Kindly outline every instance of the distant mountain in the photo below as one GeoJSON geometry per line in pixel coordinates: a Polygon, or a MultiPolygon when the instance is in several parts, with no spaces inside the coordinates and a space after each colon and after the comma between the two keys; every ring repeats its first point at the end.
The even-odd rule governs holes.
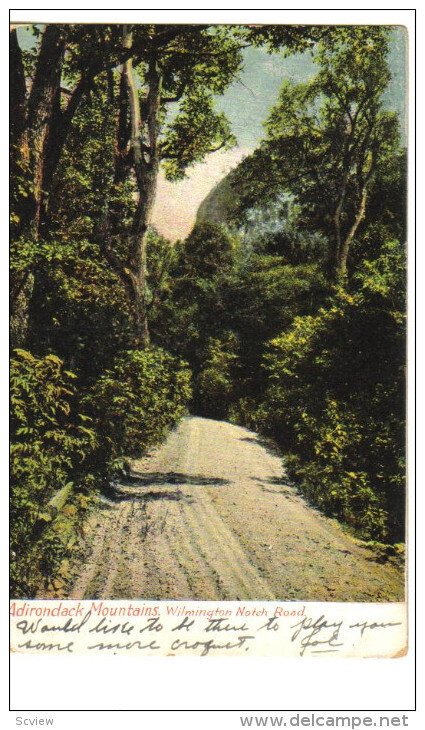
{"type": "Polygon", "coordinates": [[[218,183],[210,192],[201,203],[198,209],[196,219],[196,223],[205,223],[207,222],[221,224],[225,224],[229,222],[233,215],[238,202],[238,196],[237,192],[232,186],[232,182],[236,168],[235,168],[218,183]]]}

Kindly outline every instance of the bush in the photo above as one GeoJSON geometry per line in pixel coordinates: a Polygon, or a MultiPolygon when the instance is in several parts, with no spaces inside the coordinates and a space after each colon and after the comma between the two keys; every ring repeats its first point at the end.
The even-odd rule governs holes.
{"type": "Polygon", "coordinates": [[[26,350],[15,350],[11,365],[11,589],[13,596],[33,597],[43,580],[47,583],[57,570],[67,551],[66,544],[52,526],[46,528],[46,522],[49,518],[46,508],[49,501],[56,492],[71,482],[75,483],[82,479],[82,464],[93,450],[96,436],[90,426],[88,417],[72,411],[75,395],[73,383],[76,375],[63,369],[63,362],[53,354],[39,359],[26,350]],[[43,526],[43,540],[39,539],[43,526]]]}
{"type": "Polygon", "coordinates": [[[208,341],[204,363],[203,367],[196,381],[196,394],[197,410],[204,415],[214,418],[226,418],[229,414],[229,410],[234,398],[235,388],[235,373],[237,366],[238,357],[236,353],[238,346],[237,338],[232,332],[228,332],[222,339],[212,338],[208,341]]]}
{"type": "Polygon", "coordinates": [[[404,251],[396,241],[382,246],[381,257],[365,263],[355,279],[356,290],[350,294],[340,289],[317,314],[295,318],[292,327],[271,342],[265,362],[269,385],[260,413],[270,434],[289,449],[288,469],[308,497],[327,512],[339,517],[368,537],[385,542],[397,542],[404,539],[405,481],[404,449],[405,401],[404,359],[405,355],[404,290],[404,251]]]}
{"type": "Polygon", "coordinates": [[[184,363],[163,350],[154,348],[141,351],[137,350],[126,352],[117,359],[112,367],[99,378],[85,398],[85,406],[95,422],[99,438],[100,447],[97,453],[98,462],[110,464],[121,457],[136,457],[141,455],[147,448],[160,442],[169,429],[185,414],[187,403],[191,396],[191,373],[184,363]]]}
{"type": "Polygon", "coordinates": [[[343,519],[345,523],[361,531],[365,536],[375,539],[387,539],[389,514],[385,507],[385,501],[377,483],[370,472],[361,470],[364,465],[362,453],[366,446],[359,423],[359,413],[351,412],[338,401],[327,399],[323,405],[323,412],[315,417],[304,411],[295,427],[298,446],[286,460],[287,472],[300,483],[302,490],[311,501],[327,513],[343,519]]]}

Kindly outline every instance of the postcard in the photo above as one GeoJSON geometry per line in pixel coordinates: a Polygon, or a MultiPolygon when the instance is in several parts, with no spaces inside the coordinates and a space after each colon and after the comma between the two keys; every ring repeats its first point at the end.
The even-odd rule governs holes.
{"type": "Polygon", "coordinates": [[[211,657],[278,657],[300,662],[307,659],[401,659],[411,652],[407,577],[413,545],[406,542],[409,500],[413,499],[414,482],[407,484],[407,255],[410,242],[408,157],[413,151],[408,105],[414,90],[407,72],[412,33],[395,11],[391,23],[370,10],[346,22],[300,18],[282,11],[278,17],[217,22],[146,11],[127,17],[95,11],[94,20],[39,11],[13,14],[10,30],[11,400],[11,500],[10,617],[12,654],[63,662],[65,657],[189,657],[207,664],[211,657]]]}

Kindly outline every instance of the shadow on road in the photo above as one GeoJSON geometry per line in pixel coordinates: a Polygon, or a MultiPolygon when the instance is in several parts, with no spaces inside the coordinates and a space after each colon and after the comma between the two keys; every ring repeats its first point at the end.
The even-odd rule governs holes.
{"type": "MultiPolygon", "coordinates": [[[[260,478],[256,477],[251,477],[251,479],[263,484],[282,486],[288,486],[288,478],[286,477],[272,477],[265,479],[260,478]]],[[[270,491],[272,490],[267,490],[270,491]]]]}
{"type": "Polygon", "coordinates": [[[156,472],[138,473],[134,472],[120,479],[116,486],[135,487],[147,487],[153,485],[157,486],[170,485],[214,486],[223,486],[229,484],[230,480],[216,477],[207,477],[199,475],[194,475],[175,472],[156,472]]]}
{"type": "Polygon", "coordinates": [[[252,477],[256,482],[262,491],[276,495],[281,494],[288,498],[291,496],[296,497],[299,493],[297,488],[290,484],[287,477],[272,477],[265,479],[263,479],[252,477]]]}
{"type": "Polygon", "coordinates": [[[275,456],[281,457],[281,451],[278,445],[270,438],[256,434],[255,436],[247,437],[242,437],[238,439],[244,442],[256,444],[264,449],[269,453],[275,456]]]}
{"type": "Polygon", "coordinates": [[[145,503],[151,501],[169,501],[178,502],[182,501],[189,504],[192,503],[190,496],[185,494],[180,490],[142,491],[131,489],[121,484],[112,484],[103,490],[103,500],[107,505],[111,506],[119,503],[128,501],[145,503]]]}
{"type": "Polygon", "coordinates": [[[168,490],[161,487],[178,486],[222,486],[230,484],[229,480],[216,477],[207,477],[199,475],[192,475],[176,472],[148,472],[146,473],[132,473],[111,482],[103,491],[103,497],[114,503],[133,500],[146,501],[162,500],[191,502],[190,497],[179,490],[168,490]],[[161,488],[159,491],[147,491],[149,487],[161,488]]]}

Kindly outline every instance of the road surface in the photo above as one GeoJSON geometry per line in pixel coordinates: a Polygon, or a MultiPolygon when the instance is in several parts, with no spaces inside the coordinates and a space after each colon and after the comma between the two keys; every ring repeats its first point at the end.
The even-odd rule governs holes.
{"type": "Polygon", "coordinates": [[[281,458],[264,446],[260,438],[251,431],[228,423],[189,416],[182,420],[163,445],[146,457],[133,463],[132,477],[117,484],[111,499],[104,499],[84,526],[83,557],[69,593],[68,598],[119,599],[285,600],[343,601],[390,601],[403,599],[404,583],[402,571],[392,563],[378,563],[373,553],[354,540],[336,521],[322,515],[311,507],[288,482],[283,473],[281,458]]]}

